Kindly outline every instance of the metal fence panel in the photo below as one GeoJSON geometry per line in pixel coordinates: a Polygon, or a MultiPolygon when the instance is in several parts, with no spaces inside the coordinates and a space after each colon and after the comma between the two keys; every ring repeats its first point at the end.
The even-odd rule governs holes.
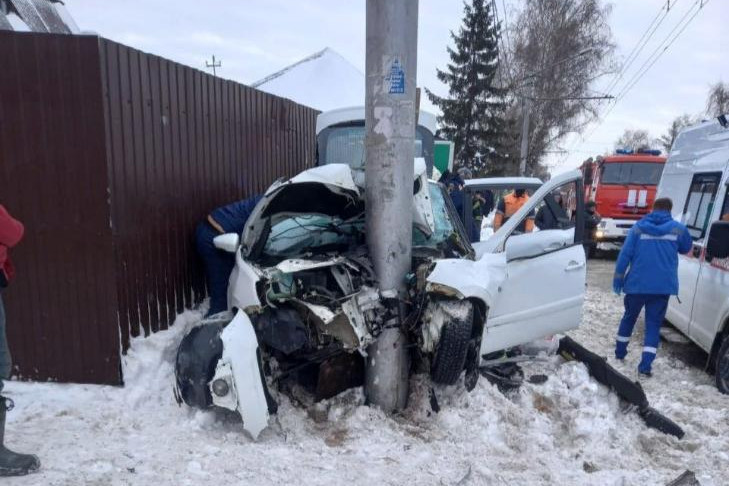
{"type": "Polygon", "coordinates": [[[291,176],[315,163],[315,110],[98,37],[0,32],[0,173],[0,201],[27,224],[26,240],[12,253],[19,271],[17,281],[3,294],[8,312],[8,331],[18,374],[26,378],[120,384],[119,357],[132,337],[166,328],[181,309],[195,305],[204,295],[204,283],[193,240],[194,228],[212,208],[261,192],[277,178],[291,176]]]}
{"type": "Polygon", "coordinates": [[[112,253],[104,139],[104,118],[98,62],[98,43],[96,38],[22,33],[0,32],[0,201],[26,225],[25,240],[11,253],[17,268],[17,279],[3,293],[8,318],[7,329],[14,360],[14,373],[24,378],[107,383],[119,382],[119,338],[116,329],[116,280],[111,258],[112,253]]]}

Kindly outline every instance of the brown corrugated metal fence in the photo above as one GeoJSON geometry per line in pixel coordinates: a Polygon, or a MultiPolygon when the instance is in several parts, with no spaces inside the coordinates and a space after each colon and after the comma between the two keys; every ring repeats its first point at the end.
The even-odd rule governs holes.
{"type": "Polygon", "coordinates": [[[196,224],[214,207],[258,193],[278,177],[290,176],[315,163],[315,110],[98,37],[0,32],[0,202],[27,224],[26,239],[12,252],[19,276],[3,294],[8,316],[8,332],[18,375],[28,378],[118,384],[120,342],[126,349],[130,337],[166,328],[179,311],[196,303],[204,293],[200,269],[194,255],[193,231],[196,224]]]}

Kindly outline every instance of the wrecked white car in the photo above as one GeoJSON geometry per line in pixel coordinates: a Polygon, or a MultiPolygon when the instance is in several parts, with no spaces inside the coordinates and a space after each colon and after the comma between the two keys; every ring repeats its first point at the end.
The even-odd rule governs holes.
{"type": "MultiPolygon", "coordinates": [[[[395,319],[381,302],[390,297],[380,294],[365,242],[364,191],[348,164],[332,164],[310,169],[287,181],[274,182],[254,210],[242,235],[222,235],[215,240],[218,248],[236,253],[236,265],[230,280],[228,301],[232,314],[207,320],[190,332],[180,345],[176,362],[176,397],[193,407],[223,407],[241,414],[245,429],[255,438],[267,424],[269,414],[276,412],[275,392],[304,388],[316,399],[330,398],[344,389],[362,384],[367,346],[377,339],[384,326],[395,319]]],[[[416,367],[429,371],[434,382],[452,384],[466,371],[466,385],[471,390],[477,381],[480,357],[578,326],[580,321],[585,279],[585,256],[581,244],[581,212],[579,207],[557,228],[523,235],[514,230],[522,219],[539,208],[556,211],[552,191],[562,186],[579,183],[579,171],[550,180],[489,240],[471,246],[444,187],[427,179],[422,158],[416,164],[413,197],[413,267],[407,282],[408,290],[406,326],[416,367]]]]}

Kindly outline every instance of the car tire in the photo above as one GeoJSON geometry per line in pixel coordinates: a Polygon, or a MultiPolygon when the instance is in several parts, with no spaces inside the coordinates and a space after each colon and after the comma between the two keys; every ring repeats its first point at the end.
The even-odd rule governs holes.
{"type": "Polygon", "coordinates": [[[729,394],[729,336],[725,336],[720,347],[715,359],[715,377],[716,385],[719,391],[724,394],[729,394]]]}
{"type": "Polygon", "coordinates": [[[455,318],[444,324],[441,330],[440,338],[436,347],[431,367],[431,378],[436,383],[448,385],[455,384],[464,368],[472,336],[473,322],[473,305],[468,301],[468,311],[463,318],[455,318]]]}
{"type": "Polygon", "coordinates": [[[214,375],[217,363],[222,355],[223,345],[220,336],[225,324],[217,322],[209,324],[204,324],[194,328],[184,337],[179,345],[175,361],[175,367],[176,389],[180,399],[189,406],[204,409],[212,406],[212,397],[207,385],[214,375]]]}

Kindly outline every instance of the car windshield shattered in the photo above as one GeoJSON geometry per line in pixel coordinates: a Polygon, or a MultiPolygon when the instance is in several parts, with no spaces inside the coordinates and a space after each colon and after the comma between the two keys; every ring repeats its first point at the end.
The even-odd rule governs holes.
{"type": "Polygon", "coordinates": [[[283,257],[294,257],[309,252],[335,251],[349,248],[361,242],[363,236],[364,218],[360,217],[353,220],[344,221],[339,218],[320,214],[308,214],[289,217],[273,225],[263,251],[264,255],[274,258],[283,257]]]}

